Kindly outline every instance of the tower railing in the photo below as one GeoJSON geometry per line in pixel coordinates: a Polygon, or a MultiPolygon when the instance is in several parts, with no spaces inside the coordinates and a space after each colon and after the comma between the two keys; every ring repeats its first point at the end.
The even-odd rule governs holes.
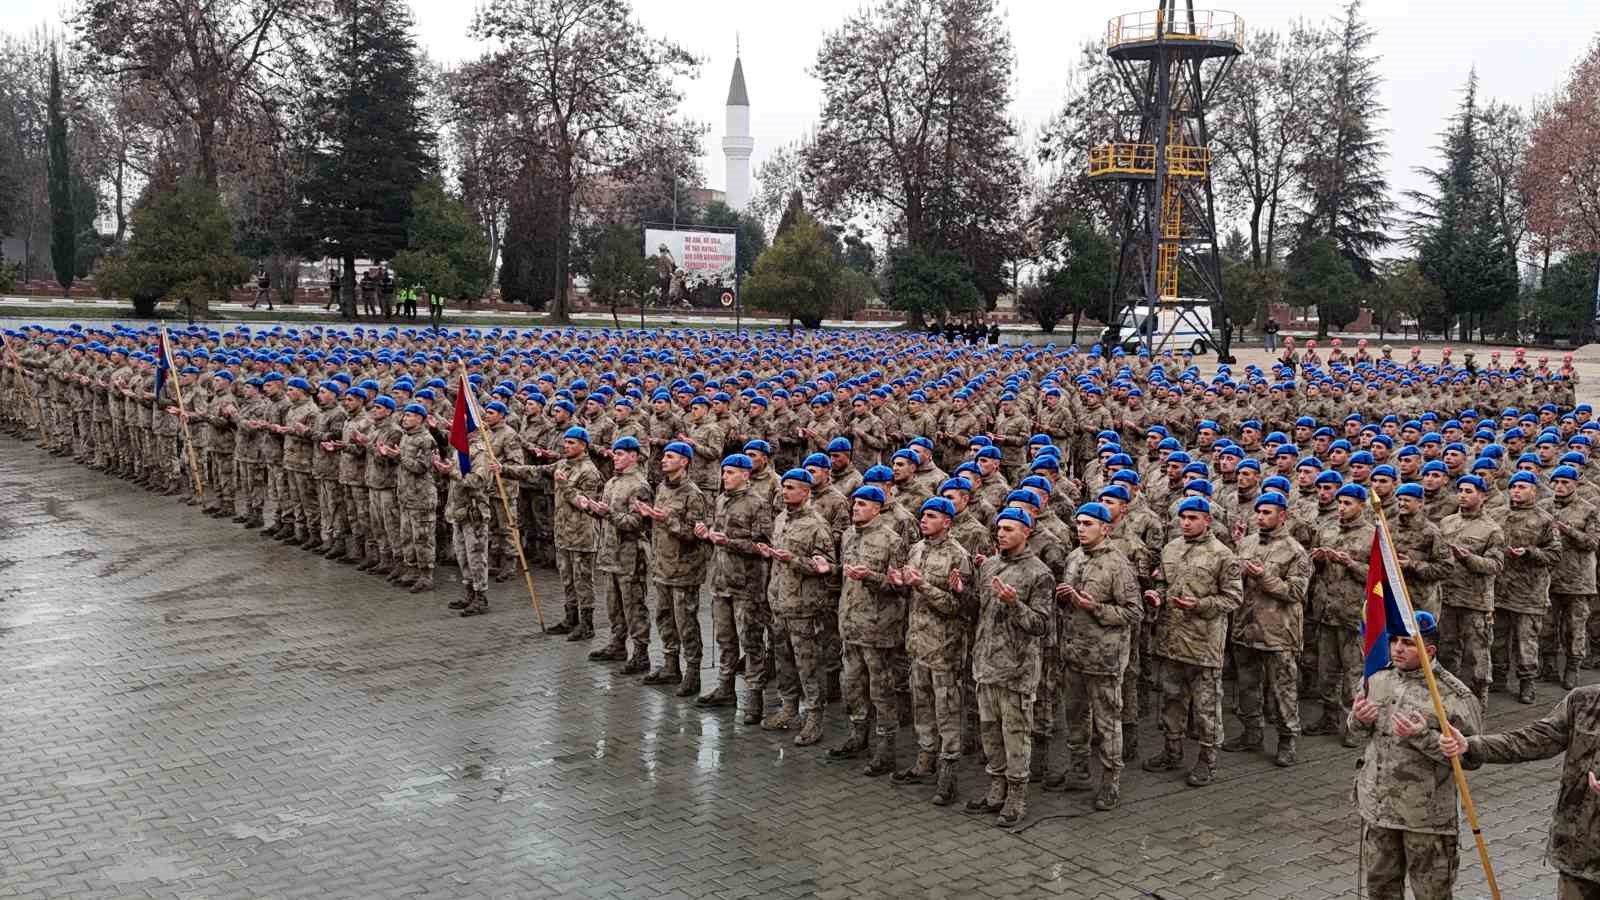
{"type": "Polygon", "coordinates": [[[1177,41],[1188,40],[1230,43],[1243,47],[1245,35],[1243,18],[1232,12],[1219,10],[1195,10],[1192,14],[1186,9],[1181,9],[1169,18],[1163,10],[1150,10],[1122,14],[1109,20],[1107,28],[1107,45],[1113,48],[1124,44],[1149,42],[1161,39],[1177,41]]]}
{"type": "MultiPolygon", "coordinates": [[[[1088,171],[1090,176],[1123,175],[1154,176],[1157,148],[1153,143],[1111,143],[1090,148],[1088,171]]],[[[1165,148],[1169,175],[1181,177],[1201,177],[1206,176],[1213,153],[1209,148],[1194,145],[1170,144],[1165,148]]]]}

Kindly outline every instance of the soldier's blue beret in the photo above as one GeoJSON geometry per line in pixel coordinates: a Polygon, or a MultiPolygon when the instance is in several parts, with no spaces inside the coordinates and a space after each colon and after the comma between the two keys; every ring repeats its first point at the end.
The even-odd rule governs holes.
{"type": "Polygon", "coordinates": [[[1288,502],[1284,494],[1275,491],[1271,491],[1263,494],[1258,497],[1253,507],[1258,509],[1264,506],[1275,506],[1281,508],[1287,508],[1288,502]]]}
{"type": "Polygon", "coordinates": [[[862,475],[864,482],[871,483],[889,483],[893,481],[893,474],[891,468],[880,464],[869,467],[862,475]]]}
{"type": "Polygon", "coordinates": [[[694,455],[694,449],[689,443],[680,441],[674,441],[668,443],[664,448],[663,452],[676,454],[688,459],[693,459],[694,455]]]}
{"type": "Polygon", "coordinates": [[[1108,507],[1099,502],[1086,502],[1078,507],[1075,516],[1086,516],[1108,524],[1113,517],[1108,507]]]}
{"type": "Polygon", "coordinates": [[[577,440],[588,445],[590,438],[587,429],[581,426],[571,426],[563,434],[563,440],[570,439],[577,440]]]}
{"type": "Polygon", "coordinates": [[[1464,486],[1471,486],[1475,488],[1480,492],[1487,492],[1487,485],[1484,479],[1477,475],[1471,474],[1467,474],[1456,479],[1455,486],[1458,491],[1464,486]]]}
{"type": "Polygon", "coordinates": [[[826,446],[827,453],[849,453],[853,452],[853,444],[849,438],[843,436],[832,438],[826,446]]]}
{"type": "Polygon", "coordinates": [[[1179,503],[1177,511],[1180,515],[1186,512],[1195,512],[1207,515],[1210,515],[1211,510],[1209,501],[1203,497],[1187,497],[1179,503]]]}
{"type": "Polygon", "coordinates": [[[1005,521],[1015,521],[1028,528],[1033,528],[1033,516],[1025,510],[1014,507],[1005,507],[996,516],[996,524],[1005,521]]]}
{"type": "Polygon", "coordinates": [[[1525,483],[1537,486],[1538,482],[1537,476],[1533,473],[1525,471],[1519,471],[1512,474],[1508,481],[1508,486],[1512,486],[1521,483],[1525,483]]]}
{"type": "Polygon", "coordinates": [[[287,380],[286,387],[300,390],[304,392],[310,393],[312,389],[310,384],[306,379],[299,377],[294,377],[287,380]]]}
{"type": "Polygon", "coordinates": [[[405,406],[402,411],[403,413],[414,414],[425,417],[428,415],[428,411],[423,405],[415,403],[410,403],[405,406]]]}
{"type": "Polygon", "coordinates": [[[765,440],[757,439],[747,441],[742,450],[746,453],[757,452],[769,457],[771,456],[771,447],[765,440]]]}
{"type": "Polygon", "coordinates": [[[721,466],[725,468],[730,467],[747,470],[751,470],[754,466],[753,461],[750,457],[742,453],[728,454],[721,462],[721,466]]]}
{"type": "Polygon", "coordinates": [[[1131,502],[1131,495],[1127,488],[1121,484],[1111,484],[1100,489],[1097,493],[1096,498],[1102,500],[1110,498],[1126,502],[1131,502]]]}
{"type": "Polygon", "coordinates": [[[1368,499],[1367,489],[1360,484],[1345,484],[1337,493],[1336,497],[1342,498],[1347,497],[1354,499],[1361,503],[1366,503],[1368,499]]]}
{"type": "Polygon", "coordinates": [[[1040,501],[1037,495],[1031,491],[1018,489],[1010,492],[1004,499],[1007,504],[1018,502],[1026,503],[1037,509],[1040,505],[1040,501]]]}
{"type": "Polygon", "coordinates": [[[944,481],[939,487],[940,494],[950,490],[959,490],[971,493],[973,486],[971,481],[964,477],[953,477],[944,481]]]}
{"type": "MultiPolygon", "coordinates": [[[[1551,480],[1559,479],[1578,480],[1580,476],[1578,471],[1575,467],[1568,465],[1562,465],[1555,468],[1550,475],[1551,480]]],[[[1513,476],[1513,482],[1516,477],[1513,476]]]]}
{"type": "Polygon", "coordinates": [[[808,468],[813,466],[826,469],[830,468],[831,464],[827,456],[822,453],[813,453],[806,456],[802,462],[802,467],[808,468]]]}
{"type": "Polygon", "coordinates": [[[948,499],[941,496],[934,496],[924,501],[919,511],[923,513],[932,511],[953,519],[957,515],[954,503],[948,499]]]}
{"type": "Polygon", "coordinates": [[[1419,500],[1425,499],[1425,491],[1421,485],[1416,483],[1406,483],[1397,487],[1395,493],[1396,497],[1410,497],[1419,500]]]}
{"type": "Polygon", "coordinates": [[[804,468],[796,468],[788,470],[783,475],[779,481],[797,481],[811,487],[815,482],[808,471],[804,468]]]}
{"type": "Polygon", "coordinates": [[[852,499],[858,499],[876,503],[883,504],[886,500],[886,496],[883,490],[879,487],[872,484],[868,484],[857,488],[852,494],[852,499]]]}

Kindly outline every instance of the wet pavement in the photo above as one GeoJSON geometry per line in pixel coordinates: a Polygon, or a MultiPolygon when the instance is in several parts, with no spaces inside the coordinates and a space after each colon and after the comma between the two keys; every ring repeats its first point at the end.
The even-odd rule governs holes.
{"type": "MultiPolygon", "coordinates": [[[[9,437],[0,440],[0,897],[459,896],[773,897],[870,895],[1221,898],[1343,897],[1355,895],[1358,826],[1348,798],[1356,755],[1331,738],[1303,739],[1301,766],[1277,770],[1266,756],[1224,755],[1217,785],[1193,791],[1175,774],[1126,773],[1122,808],[1096,815],[1089,794],[1032,794],[1028,822],[1015,833],[926,801],[932,786],[899,787],[857,774],[864,762],[830,763],[820,747],[794,748],[789,736],[736,724],[732,710],[706,711],[583,658],[586,647],[541,635],[519,583],[492,586],[493,615],[462,621],[442,607],[459,592],[452,567],[440,569],[440,590],[424,599],[65,461],[9,437]]],[[[1559,764],[1549,762],[1475,772],[1471,779],[1505,897],[1550,896],[1556,879],[1541,858],[1559,764]]],[[[1494,729],[1531,721],[1557,699],[1544,685],[1538,707],[1522,707],[1497,694],[1488,719],[1494,729]]],[[[1464,832],[1461,897],[1487,894],[1464,832]]],[[[560,606],[553,572],[536,578],[548,616],[560,606]]],[[[961,766],[963,796],[985,786],[975,762],[961,766]]],[[[837,708],[829,721],[829,744],[845,732],[837,708]]],[[[1152,719],[1145,720],[1143,747],[1156,748],[1152,719]]],[[[910,729],[901,729],[901,760],[911,753],[910,729]]]]}

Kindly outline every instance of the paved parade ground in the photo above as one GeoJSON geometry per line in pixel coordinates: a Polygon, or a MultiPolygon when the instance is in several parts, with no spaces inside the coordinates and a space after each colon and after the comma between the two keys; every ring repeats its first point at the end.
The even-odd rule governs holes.
{"type": "MultiPolygon", "coordinates": [[[[825,746],[794,748],[790,736],[735,724],[732,708],[708,711],[583,658],[587,646],[541,636],[520,583],[494,585],[492,615],[459,620],[442,607],[459,593],[454,568],[442,568],[438,592],[421,597],[48,454],[10,437],[0,444],[0,896],[463,896],[772,897],[844,895],[1313,898],[1355,895],[1358,826],[1348,795],[1358,751],[1340,749],[1337,737],[1302,739],[1300,766],[1278,770],[1265,755],[1223,754],[1217,785],[1195,791],[1176,773],[1153,775],[1128,767],[1121,809],[1093,814],[1089,794],[1032,793],[1026,826],[1011,834],[980,818],[927,804],[932,785],[901,787],[859,775],[863,760],[834,764],[822,752],[846,732],[835,703],[825,746]]],[[[1471,778],[1506,898],[1552,895],[1556,878],[1542,858],[1559,761],[1476,772],[1471,778]]],[[[1488,724],[1493,730],[1530,721],[1556,701],[1557,689],[1544,684],[1536,708],[1495,695],[1488,724]]],[[[1486,895],[1468,835],[1463,831],[1461,897],[1486,895]]],[[[560,607],[554,573],[538,573],[547,616],[560,607]]],[[[985,787],[971,757],[960,770],[963,798],[985,787]]],[[[911,757],[910,729],[901,729],[901,760],[911,757]]],[[[1142,747],[1159,746],[1147,717],[1142,747]]]]}

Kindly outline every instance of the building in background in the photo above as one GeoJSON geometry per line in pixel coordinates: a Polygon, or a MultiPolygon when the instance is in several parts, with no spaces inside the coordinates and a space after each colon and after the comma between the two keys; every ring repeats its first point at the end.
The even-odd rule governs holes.
{"type": "Polygon", "coordinates": [[[736,49],[736,57],[726,104],[725,133],[722,144],[725,158],[726,188],[726,204],[738,213],[746,211],[750,198],[750,161],[754,146],[750,131],[750,106],[741,61],[736,49]]]}

